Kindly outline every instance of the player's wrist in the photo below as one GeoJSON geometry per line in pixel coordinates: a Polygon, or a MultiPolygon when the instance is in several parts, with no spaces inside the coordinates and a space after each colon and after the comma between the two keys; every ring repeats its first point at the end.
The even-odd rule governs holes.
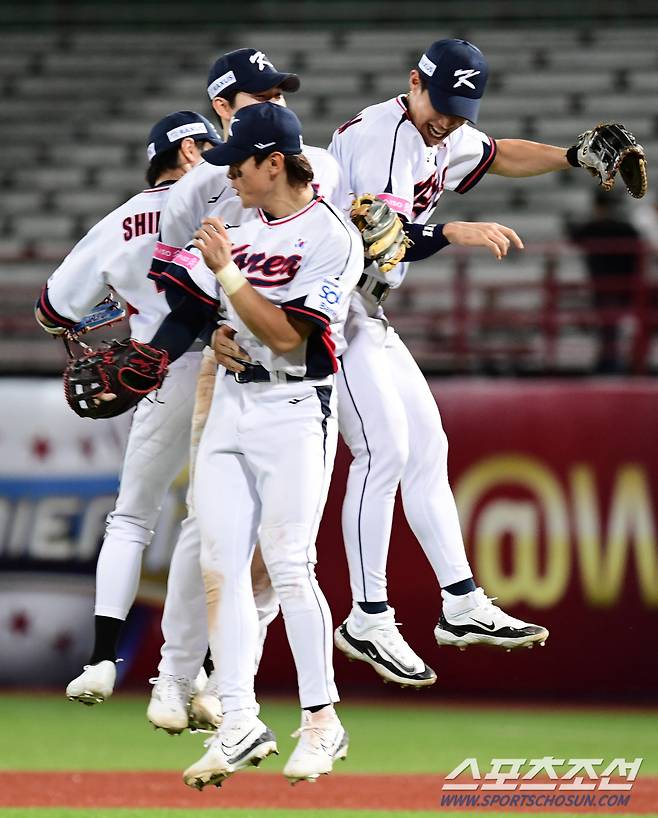
{"type": "Polygon", "coordinates": [[[575,145],[567,149],[565,157],[570,166],[578,168],[580,164],[578,160],[578,147],[575,145]]]}
{"type": "Polygon", "coordinates": [[[213,272],[220,285],[228,297],[234,295],[241,287],[247,283],[247,280],[233,260],[220,269],[214,268],[213,272]]]}
{"type": "Polygon", "coordinates": [[[40,327],[49,334],[54,335],[62,335],[65,331],[65,327],[55,324],[45,317],[40,309],[37,307],[34,312],[35,318],[40,327]]]}

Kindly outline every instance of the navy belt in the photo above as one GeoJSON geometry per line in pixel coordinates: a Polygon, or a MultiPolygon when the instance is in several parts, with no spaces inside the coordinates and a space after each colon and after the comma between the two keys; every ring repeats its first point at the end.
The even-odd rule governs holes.
{"type": "Polygon", "coordinates": [[[357,288],[372,295],[375,300],[380,304],[387,296],[390,288],[389,285],[374,278],[366,273],[363,273],[358,281],[357,288]]]}
{"type": "MultiPolygon", "coordinates": [[[[239,361],[246,369],[242,372],[236,372],[232,373],[227,370],[226,374],[232,374],[236,382],[241,384],[248,383],[253,383],[276,382],[280,380],[287,382],[299,382],[307,379],[302,376],[296,376],[285,373],[272,373],[260,364],[255,364],[244,361],[239,361]]],[[[312,379],[317,381],[317,378],[312,379]]]]}

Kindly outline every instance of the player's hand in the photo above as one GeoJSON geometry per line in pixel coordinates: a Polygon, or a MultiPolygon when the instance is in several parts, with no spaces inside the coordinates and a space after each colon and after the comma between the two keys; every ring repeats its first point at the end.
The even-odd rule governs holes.
{"type": "Polygon", "coordinates": [[[195,233],[192,244],[201,251],[206,264],[214,273],[227,266],[232,260],[231,248],[232,244],[224,225],[218,217],[207,217],[203,219],[201,227],[195,233]]]}
{"type": "Polygon", "coordinates": [[[487,248],[499,261],[505,256],[512,245],[519,249],[524,249],[523,242],[514,230],[498,223],[460,222],[451,222],[444,225],[443,232],[446,239],[452,244],[460,246],[477,246],[487,248]]]}
{"type": "Polygon", "coordinates": [[[217,363],[232,372],[241,372],[245,371],[245,366],[239,361],[251,361],[250,356],[233,339],[236,333],[234,329],[227,325],[222,325],[215,330],[212,336],[211,343],[217,363]]]}

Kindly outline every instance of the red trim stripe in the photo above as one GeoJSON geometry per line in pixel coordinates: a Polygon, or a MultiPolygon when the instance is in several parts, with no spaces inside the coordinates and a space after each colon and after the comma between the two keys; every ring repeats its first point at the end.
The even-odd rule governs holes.
{"type": "Polygon", "coordinates": [[[201,293],[194,290],[186,285],[178,279],[166,272],[162,272],[159,277],[162,278],[168,278],[184,290],[198,299],[212,306],[215,306],[220,303],[218,299],[213,299],[209,296],[202,295],[201,293]]]}
{"type": "Polygon", "coordinates": [[[497,151],[496,142],[490,137],[488,137],[491,150],[490,154],[473,170],[469,176],[465,177],[456,189],[457,193],[465,193],[486,173],[496,155],[497,151]]]}
{"type": "Polygon", "coordinates": [[[303,215],[322,200],[323,196],[318,196],[312,200],[301,210],[291,216],[276,220],[269,221],[265,217],[263,212],[259,207],[258,212],[261,221],[265,224],[271,226],[276,226],[287,223],[303,215]]]}
{"type": "Polygon", "coordinates": [[[47,318],[57,325],[67,328],[72,328],[78,322],[68,319],[56,312],[50,303],[47,294],[47,285],[44,285],[39,301],[39,307],[47,318]]]}
{"type": "Polygon", "coordinates": [[[149,189],[145,189],[141,192],[146,193],[150,193],[163,191],[167,191],[170,189],[170,185],[165,187],[160,187],[149,189]]]}
{"type": "Polygon", "coordinates": [[[321,321],[324,325],[328,327],[329,323],[328,319],[324,316],[318,313],[313,312],[300,308],[301,307],[283,305],[283,309],[286,311],[291,311],[298,312],[311,317],[312,318],[321,321]]]}
{"type": "Polygon", "coordinates": [[[334,373],[338,372],[338,361],[335,355],[335,344],[331,335],[331,329],[328,327],[322,334],[321,339],[328,351],[332,364],[333,371],[334,373]]]}

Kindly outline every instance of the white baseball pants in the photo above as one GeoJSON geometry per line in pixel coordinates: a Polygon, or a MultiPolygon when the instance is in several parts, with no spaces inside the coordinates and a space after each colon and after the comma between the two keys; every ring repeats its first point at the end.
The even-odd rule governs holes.
{"type": "Polygon", "coordinates": [[[142,552],[150,543],[163,500],[169,487],[188,460],[191,422],[196,384],[201,358],[201,352],[188,352],[172,364],[156,399],[144,398],[138,405],[134,414],[123,463],[119,493],[115,507],[108,517],[106,533],[97,564],[95,615],[125,620],[136,595],[141,572],[142,552]]]}
{"type": "Polygon", "coordinates": [[[258,648],[258,616],[252,590],[251,565],[256,540],[260,542],[262,557],[283,612],[287,634],[297,671],[301,707],[308,707],[338,701],[332,666],[332,625],[330,612],[315,576],[316,551],[315,540],[332,473],[337,437],[336,394],[331,381],[282,383],[237,383],[231,375],[218,378],[213,403],[200,445],[194,484],[194,503],[202,535],[202,568],[208,607],[209,636],[224,712],[255,707],[254,670],[258,648]]]}
{"type": "Polygon", "coordinates": [[[342,370],[338,376],[340,433],[353,454],[342,512],[343,535],[346,547],[353,599],[358,602],[387,600],[386,567],[395,497],[399,484],[406,518],[443,587],[472,576],[466,555],[456,507],[448,480],[447,463],[448,444],[436,402],[422,373],[407,348],[385,318],[382,309],[365,296],[354,293],[345,330],[348,347],[342,358],[342,370]]]}

